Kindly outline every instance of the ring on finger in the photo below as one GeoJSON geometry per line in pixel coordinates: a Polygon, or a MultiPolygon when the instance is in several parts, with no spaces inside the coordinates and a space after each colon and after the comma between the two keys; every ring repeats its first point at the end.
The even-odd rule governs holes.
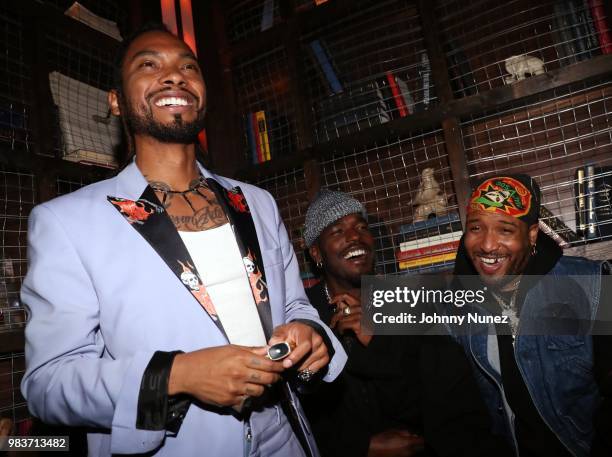
{"type": "Polygon", "coordinates": [[[348,316],[351,314],[351,309],[348,305],[347,307],[344,307],[342,311],[343,315],[348,316]]]}
{"type": "Polygon", "coordinates": [[[300,381],[305,382],[309,382],[315,374],[315,372],[309,369],[304,369],[306,370],[299,371],[297,375],[297,377],[300,381]]]}

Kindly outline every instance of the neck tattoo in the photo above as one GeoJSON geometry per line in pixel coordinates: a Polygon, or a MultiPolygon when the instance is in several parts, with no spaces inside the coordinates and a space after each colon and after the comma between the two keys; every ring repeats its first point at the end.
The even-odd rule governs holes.
{"type": "Polygon", "coordinates": [[[205,194],[200,191],[200,189],[209,188],[203,176],[199,176],[198,178],[192,181],[187,189],[183,191],[177,191],[172,189],[164,183],[156,182],[150,182],[149,185],[153,190],[162,194],[162,207],[167,208],[171,198],[178,195],[184,199],[194,213],[194,215],[196,211],[191,201],[189,200],[188,195],[196,194],[201,196],[210,203],[209,199],[205,194]]]}

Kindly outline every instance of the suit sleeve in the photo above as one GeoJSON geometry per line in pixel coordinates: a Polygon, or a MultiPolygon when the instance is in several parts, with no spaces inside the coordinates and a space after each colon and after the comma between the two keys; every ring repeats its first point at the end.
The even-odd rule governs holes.
{"type": "Polygon", "coordinates": [[[329,352],[333,355],[329,363],[327,372],[323,379],[324,381],[329,382],[333,381],[339,374],[342,370],[347,360],[347,356],[342,346],[329,327],[321,321],[315,308],[310,304],[303,287],[299,272],[299,267],[293,247],[290,241],[285,227],[282,221],[275,202],[272,196],[268,194],[273,203],[275,220],[277,225],[279,240],[282,253],[285,275],[285,290],[286,302],[285,309],[287,322],[299,320],[308,320],[313,322],[322,328],[327,333],[327,339],[332,342],[333,350],[329,352]]]}
{"type": "Polygon", "coordinates": [[[136,415],[140,386],[144,371],[153,355],[150,351],[134,352],[129,357],[115,358],[108,353],[99,323],[100,310],[95,288],[69,236],[58,217],[47,206],[39,205],[30,215],[28,233],[28,250],[29,268],[21,290],[21,297],[29,312],[29,319],[25,333],[26,370],[21,387],[31,412],[45,422],[107,429],[111,430],[111,453],[143,453],[158,448],[166,434],[165,430],[141,430],[136,428],[136,415]]]}

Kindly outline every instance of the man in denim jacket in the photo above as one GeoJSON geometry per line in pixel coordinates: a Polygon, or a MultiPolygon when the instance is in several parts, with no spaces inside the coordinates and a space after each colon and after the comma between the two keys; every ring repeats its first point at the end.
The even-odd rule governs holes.
{"type": "Polygon", "coordinates": [[[608,337],[591,335],[590,326],[594,318],[610,312],[602,275],[607,273],[609,264],[564,255],[554,240],[539,230],[540,191],[536,182],[528,175],[503,175],[486,179],[476,187],[469,200],[465,232],[460,244],[455,269],[457,280],[461,281],[461,275],[477,275],[487,289],[487,307],[491,313],[503,316],[506,323],[491,325],[474,325],[457,334],[470,360],[497,433],[506,436],[520,456],[570,456],[609,455],[607,437],[597,433],[592,416],[610,417],[601,413],[606,386],[612,375],[612,346],[608,337]],[[556,324],[566,325],[559,329],[556,324]]]}

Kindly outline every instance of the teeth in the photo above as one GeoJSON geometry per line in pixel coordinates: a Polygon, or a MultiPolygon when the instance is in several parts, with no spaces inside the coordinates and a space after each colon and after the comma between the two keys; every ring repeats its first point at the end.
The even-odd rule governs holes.
{"type": "Polygon", "coordinates": [[[484,257],[480,257],[480,259],[483,263],[490,264],[495,264],[503,260],[504,258],[505,257],[488,258],[484,257]]]}
{"type": "Polygon", "coordinates": [[[365,255],[366,253],[366,251],[362,249],[359,249],[351,251],[344,256],[344,258],[348,260],[349,259],[358,256],[365,255]]]}
{"type": "Polygon", "coordinates": [[[167,98],[162,98],[156,101],[155,105],[160,107],[163,106],[186,106],[189,104],[187,100],[183,98],[175,97],[165,97],[167,98]]]}

